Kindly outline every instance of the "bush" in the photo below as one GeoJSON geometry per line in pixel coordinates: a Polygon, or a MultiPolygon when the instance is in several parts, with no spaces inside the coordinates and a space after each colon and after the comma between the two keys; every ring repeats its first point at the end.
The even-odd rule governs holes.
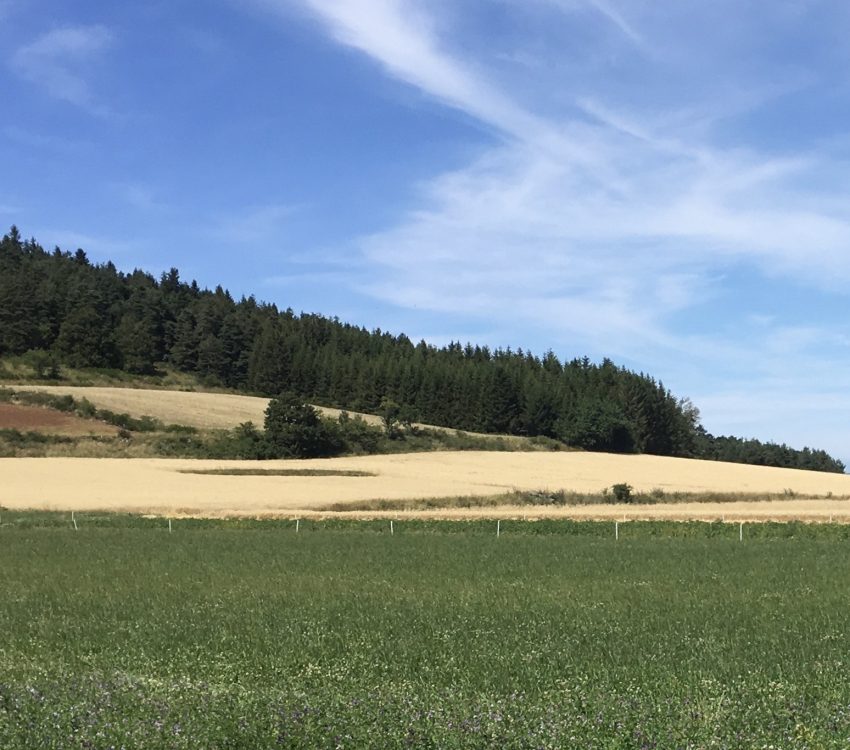
{"type": "Polygon", "coordinates": [[[611,489],[616,502],[626,503],[631,502],[633,489],[628,483],[619,483],[613,485],[611,489]]]}
{"type": "Polygon", "coordinates": [[[294,393],[286,392],[270,401],[265,413],[265,435],[271,454],[276,457],[310,458],[337,455],[343,451],[343,445],[338,431],[328,422],[322,419],[314,408],[300,399],[294,393]]]}
{"type": "Polygon", "coordinates": [[[360,416],[352,418],[344,411],[334,426],[337,434],[346,451],[359,454],[372,454],[378,452],[383,436],[383,432],[380,428],[368,425],[360,416]]]}
{"type": "Polygon", "coordinates": [[[80,417],[87,418],[93,418],[97,415],[97,410],[94,404],[84,397],[77,402],[77,413],[80,417]]]}
{"type": "Polygon", "coordinates": [[[56,380],[59,376],[59,362],[55,354],[48,351],[38,349],[34,349],[25,353],[21,358],[33,371],[36,378],[41,379],[56,380]]]}

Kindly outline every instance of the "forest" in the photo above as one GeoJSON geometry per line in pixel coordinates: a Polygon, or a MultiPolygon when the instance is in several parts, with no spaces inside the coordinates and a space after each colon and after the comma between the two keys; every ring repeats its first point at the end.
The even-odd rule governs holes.
{"type": "Polygon", "coordinates": [[[686,398],[678,398],[649,374],[631,372],[607,359],[597,364],[582,356],[563,361],[550,350],[540,356],[524,350],[496,349],[457,342],[441,348],[377,329],[372,331],[336,319],[285,309],[246,296],[236,301],[221,285],[212,290],[182,280],[175,267],[157,277],[145,271],[120,272],[113,263],[91,264],[84,250],[48,252],[33,239],[24,240],[15,226],[0,240],[0,356],[30,354],[46,378],[57,376],[59,366],[114,369],[150,376],[166,367],[193,374],[207,385],[273,397],[285,391],[316,404],[372,413],[393,409],[400,421],[418,422],[477,432],[549,437],[586,450],[658,454],[837,472],[844,472],[844,464],[821,450],[708,434],[700,423],[698,409],[686,398]]]}

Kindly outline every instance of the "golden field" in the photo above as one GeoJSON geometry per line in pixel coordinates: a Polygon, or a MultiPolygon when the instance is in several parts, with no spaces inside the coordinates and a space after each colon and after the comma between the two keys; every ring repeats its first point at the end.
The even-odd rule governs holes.
{"type": "MultiPolygon", "coordinates": [[[[772,494],[789,499],[751,501],[633,505],[530,506],[390,512],[393,517],[411,514],[421,517],[534,517],[711,519],[743,520],[792,519],[850,520],[850,476],[642,455],[617,455],[593,453],[433,452],[427,453],[304,460],[253,462],[171,459],[0,458],[0,506],[17,509],[108,510],[176,515],[232,516],[304,515],[328,512],[329,506],[374,500],[493,495],[514,490],[561,490],[594,493],[624,481],[639,491],[662,490],[666,492],[772,494]],[[238,476],[183,473],[189,471],[236,468],[352,471],[367,472],[373,476],[238,476]]],[[[358,516],[381,516],[381,512],[356,512],[358,516]]]]}
{"type": "MultiPolygon", "coordinates": [[[[249,421],[262,427],[266,407],[270,399],[232,394],[111,387],[20,385],[10,385],[14,390],[47,392],[58,396],[70,395],[77,399],[86,398],[98,408],[139,417],[147,415],[158,419],[165,423],[181,424],[203,429],[228,429],[249,421]]],[[[339,410],[320,408],[323,413],[334,417],[339,414],[339,410]]],[[[373,423],[380,423],[380,418],[362,415],[373,423]]]]}

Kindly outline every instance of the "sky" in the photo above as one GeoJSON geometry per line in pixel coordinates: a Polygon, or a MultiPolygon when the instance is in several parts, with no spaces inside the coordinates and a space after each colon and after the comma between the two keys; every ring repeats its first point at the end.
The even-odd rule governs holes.
{"type": "Polygon", "coordinates": [[[183,278],[293,308],[441,344],[454,340],[614,362],[658,378],[678,396],[692,398],[708,431],[825,449],[850,464],[850,44],[850,4],[836,0],[333,0],[147,0],[141,4],[92,0],[0,0],[0,91],[7,106],[0,122],[0,221],[49,248],[85,249],[92,260],[159,273],[175,265],[183,278]]]}

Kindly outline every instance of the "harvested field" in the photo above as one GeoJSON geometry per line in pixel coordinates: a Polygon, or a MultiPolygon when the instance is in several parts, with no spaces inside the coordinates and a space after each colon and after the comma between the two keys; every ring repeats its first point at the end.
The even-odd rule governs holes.
{"type": "MultiPolygon", "coordinates": [[[[111,387],[12,385],[11,389],[25,391],[41,391],[59,396],[68,395],[78,399],[86,398],[98,408],[129,414],[134,417],[150,416],[167,423],[187,425],[202,429],[229,429],[249,421],[262,427],[269,399],[265,398],[233,394],[111,387]]],[[[378,416],[348,412],[353,416],[360,416],[370,424],[380,425],[382,420],[378,416]]],[[[332,418],[337,418],[342,410],[316,406],[321,413],[332,418]]]]}
{"type": "Polygon", "coordinates": [[[30,431],[65,436],[114,435],[118,433],[118,428],[95,420],[88,420],[51,409],[8,403],[0,403],[0,429],[12,429],[24,432],[30,431]]]}
{"type": "MultiPolygon", "coordinates": [[[[77,399],[86,398],[98,408],[129,414],[134,417],[151,416],[165,423],[186,425],[202,429],[229,429],[249,421],[260,427],[264,422],[265,412],[269,399],[236,394],[150,389],[107,387],[29,385],[8,385],[9,388],[20,391],[40,391],[58,396],[69,395],[77,399]]],[[[349,411],[350,416],[359,417],[371,425],[380,426],[382,422],[379,416],[349,411]]],[[[326,417],[337,419],[343,410],[316,405],[317,410],[326,417]]],[[[524,442],[526,438],[501,434],[500,439],[515,442],[524,442]]],[[[416,427],[456,432],[448,428],[418,423],[416,427]]],[[[481,434],[468,432],[471,436],[481,434]]],[[[498,436],[486,435],[493,438],[498,436]]]]}
{"type": "MultiPolygon", "coordinates": [[[[327,514],[331,505],[386,499],[495,495],[516,490],[599,492],[615,483],[627,482],[640,491],[741,493],[745,496],[770,493],[787,499],[758,502],[687,503],[639,505],[538,506],[436,509],[402,514],[429,517],[623,518],[718,519],[762,520],[775,519],[850,519],[850,476],[661,457],[579,453],[432,452],[428,453],[290,461],[249,462],[171,459],[118,459],[32,458],[0,459],[0,505],[10,508],[104,510],[201,516],[327,514]],[[201,474],[195,472],[224,469],[251,470],[317,470],[321,472],[365,472],[373,476],[317,475],[296,476],[201,474]]],[[[401,512],[356,511],[358,517],[398,516],[401,512]]]]}
{"type": "Polygon", "coordinates": [[[119,413],[127,413],[134,417],[150,416],[167,423],[182,424],[203,429],[216,428],[227,429],[248,421],[262,426],[268,399],[240,395],[110,387],[10,385],[13,390],[46,392],[58,396],[69,395],[77,399],[86,398],[100,409],[106,409],[119,413]]]}

